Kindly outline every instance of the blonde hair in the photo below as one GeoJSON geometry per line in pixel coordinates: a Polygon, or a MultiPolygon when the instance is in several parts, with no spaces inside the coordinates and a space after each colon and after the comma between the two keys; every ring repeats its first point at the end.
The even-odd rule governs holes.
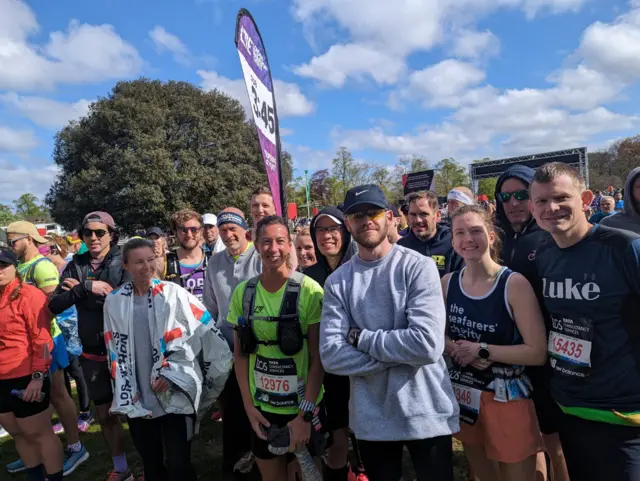
{"type": "Polygon", "coordinates": [[[500,254],[502,243],[501,238],[494,225],[492,217],[482,206],[476,205],[465,205],[451,213],[451,223],[452,229],[456,218],[469,213],[480,216],[488,233],[495,233],[495,238],[494,243],[490,247],[490,254],[493,261],[499,264],[501,263],[500,254]]]}
{"type": "Polygon", "coordinates": [[[176,233],[178,227],[183,225],[190,220],[195,219],[199,222],[200,226],[202,227],[203,220],[201,215],[197,212],[193,210],[189,209],[182,209],[173,214],[170,219],[170,225],[172,232],[176,233]]]}
{"type": "Polygon", "coordinates": [[[575,186],[582,192],[586,189],[586,185],[582,176],[578,170],[566,164],[558,162],[551,162],[544,165],[538,169],[537,169],[531,182],[531,186],[535,182],[543,184],[547,184],[551,182],[562,175],[566,175],[571,178],[575,186]]]}

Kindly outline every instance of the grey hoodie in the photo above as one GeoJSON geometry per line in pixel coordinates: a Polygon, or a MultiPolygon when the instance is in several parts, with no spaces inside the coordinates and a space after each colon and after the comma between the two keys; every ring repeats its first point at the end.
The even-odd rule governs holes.
{"type": "Polygon", "coordinates": [[[638,205],[640,199],[634,199],[633,194],[633,185],[635,181],[640,175],[640,167],[635,167],[629,174],[626,181],[624,190],[625,196],[624,203],[624,207],[622,211],[606,217],[600,221],[600,225],[606,226],[629,231],[640,234],[640,213],[638,209],[638,205]]]}
{"type": "Polygon", "coordinates": [[[396,244],[384,258],[371,262],[364,261],[357,255],[334,271],[326,281],[323,311],[320,326],[320,355],[326,372],[351,378],[350,416],[350,426],[357,438],[370,441],[400,441],[426,439],[456,433],[459,429],[459,410],[443,357],[446,317],[438,269],[432,259],[396,244]],[[347,334],[351,327],[362,329],[357,348],[347,343],[347,334]]]}

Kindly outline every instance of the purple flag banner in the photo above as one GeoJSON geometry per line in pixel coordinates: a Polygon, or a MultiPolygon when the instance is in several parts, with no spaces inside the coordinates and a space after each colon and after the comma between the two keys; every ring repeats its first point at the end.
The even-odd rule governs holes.
{"type": "Polygon", "coordinates": [[[240,9],[237,18],[235,37],[235,41],[247,89],[251,102],[251,108],[257,129],[263,159],[277,214],[281,216],[286,212],[284,205],[286,201],[285,196],[280,158],[280,144],[279,127],[273,83],[265,48],[257,26],[250,13],[245,9],[240,9]]]}

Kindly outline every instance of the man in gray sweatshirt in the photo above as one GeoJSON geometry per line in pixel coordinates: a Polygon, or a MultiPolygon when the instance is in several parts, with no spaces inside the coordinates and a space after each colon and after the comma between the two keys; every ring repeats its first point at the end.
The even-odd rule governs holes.
{"type": "Polygon", "coordinates": [[[640,234],[640,167],[636,167],[630,171],[625,184],[624,193],[624,206],[622,211],[609,216],[600,221],[600,225],[626,230],[640,234]]]}
{"type": "MultiPolygon", "coordinates": [[[[216,326],[225,337],[233,352],[234,330],[227,320],[229,305],[233,291],[239,284],[260,274],[262,269],[262,264],[259,255],[247,238],[247,227],[243,212],[238,209],[231,207],[223,210],[216,220],[220,236],[227,249],[212,256],[208,264],[203,291],[203,303],[216,322],[216,326]]],[[[240,390],[235,375],[230,375],[220,398],[223,416],[223,471],[231,472],[237,463],[239,470],[249,469],[253,461],[249,440],[251,428],[243,406],[240,390]]]]}
{"type": "Polygon", "coordinates": [[[350,426],[357,438],[369,481],[397,481],[402,475],[402,454],[404,445],[408,446],[418,481],[453,480],[451,435],[459,430],[459,410],[443,357],[445,328],[445,310],[438,270],[433,260],[418,253],[389,242],[388,231],[393,225],[393,218],[383,192],[377,185],[365,185],[348,190],[344,204],[347,226],[358,245],[358,254],[331,274],[325,284],[325,294],[320,336],[320,353],[325,370],[336,375],[349,376],[351,381],[350,426]]]}

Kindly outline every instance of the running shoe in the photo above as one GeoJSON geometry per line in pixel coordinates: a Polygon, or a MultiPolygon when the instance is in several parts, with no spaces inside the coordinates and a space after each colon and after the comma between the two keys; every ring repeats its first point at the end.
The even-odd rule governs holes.
{"type": "Polygon", "coordinates": [[[240,459],[234,466],[233,471],[237,471],[243,474],[250,473],[253,467],[255,460],[254,454],[250,451],[243,455],[240,459]]]}
{"type": "Polygon", "coordinates": [[[6,437],[10,436],[10,435],[0,424],[0,439],[2,439],[6,437]]]}
{"type": "Polygon", "coordinates": [[[82,463],[89,459],[89,454],[84,446],[82,446],[81,450],[77,452],[68,449],[65,453],[63,468],[63,476],[67,476],[74,472],[82,463]]]}
{"type": "Polygon", "coordinates": [[[24,464],[21,459],[18,459],[18,460],[8,464],[6,467],[6,469],[9,473],[13,474],[25,471],[26,469],[25,465],[24,464]]]}
{"type": "Polygon", "coordinates": [[[78,426],[78,430],[86,434],[91,424],[95,423],[95,419],[90,411],[89,412],[83,413],[81,412],[78,418],[77,424],[78,426]]]}
{"type": "Polygon", "coordinates": [[[106,481],[134,481],[134,477],[131,471],[132,470],[128,470],[124,473],[120,473],[112,470],[111,472],[110,470],[108,477],[106,481]]]}
{"type": "Polygon", "coordinates": [[[60,423],[58,423],[53,426],[53,430],[55,434],[60,435],[58,434],[63,434],[65,431],[63,425],[60,423]]]}

